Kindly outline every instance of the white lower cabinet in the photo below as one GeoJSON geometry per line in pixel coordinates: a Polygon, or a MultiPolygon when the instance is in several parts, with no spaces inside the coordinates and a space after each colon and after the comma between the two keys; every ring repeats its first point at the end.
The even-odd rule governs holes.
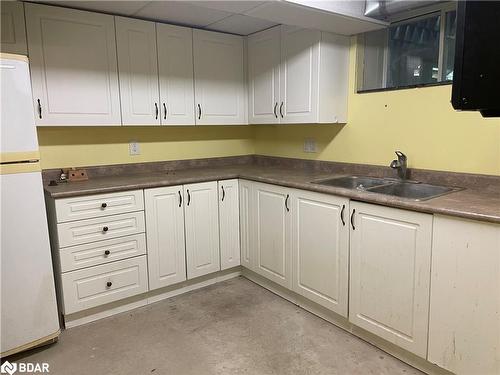
{"type": "Polygon", "coordinates": [[[220,246],[220,258],[221,270],[223,270],[240,265],[240,246],[239,223],[239,188],[237,179],[218,181],[219,199],[219,224],[220,246]]]}
{"type": "Polygon", "coordinates": [[[323,194],[299,190],[295,190],[292,202],[293,232],[292,246],[293,250],[293,290],[307,298],[347,318],[348,306],[349,228],[347,221],[349,213],[349,199],[323,194]]]}
{"type": "Polygon", "coordinates": [[[62,274],[63,314],[69,314],[115,301],[141,293],[146,292],[148,288],[146,255],[132,258],[62,274]]]}
{"type": "Polygon", "coordinates": [[[291,235],[292,216],[290,210],[291,205],[290,196],[291,189],[279,186],[256,183],[255,188],[255,258],[256,262],[254,270],[261,275],[278,284],[288,288],[292,288],[291,235]]]}
{"type": "Polygon", "coordinates": [[[185,229],[186,239],[187,277],[189,279],[215,272],[220,270],[219,231],[218,202],[217,185],[216,181],[184,185],[185,209],[185,229]]]}
{"type": "Polygon", "coordinates": [[[357,202],[351,202],[350,261],[350,291],[349,320],[354,324],[425,359],[427,351],[431,249],[432,233],[432,215],[357,202]]]}
{"type": "Polygon", "coordinates": [[[434,219],[434,224],[430,312],[428,361],[459,375],[467,375],[471,374],[492,375],[500,374],[500,225],[436,215],[434,219]]]}
{"type": "Polygon", "coordinates": [[[151,290],[177,283],[186,280],[186,268],[183,193],[183,186],[173,186],[148,189],[144,190],[145,200],[145,208],[148,260],[149,282],[151,290]]]}
{"type": "Polygon", "coordinates": [[[255,206],[254,203],[254,183],[247,180],[239,179],[239,205],[240,227],[240,257],[241,265],[251,270],[255,270],[255,262],[252,250],[254,247],[254,235],[253,235],[255,206]]]}

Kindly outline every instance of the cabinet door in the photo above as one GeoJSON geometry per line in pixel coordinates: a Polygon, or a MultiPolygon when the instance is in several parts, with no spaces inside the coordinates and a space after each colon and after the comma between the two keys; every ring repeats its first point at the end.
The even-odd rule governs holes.
{"type": "Polygon", "coordinates": [[[348,306],[348,268],[349,246],[349,229],[347,221],[349,212],[349,200],[345,198],[299,190],[295,191],[293,201],[293,238],[292,242],[293,252],[293,285],[294,291],[315,302],[347,318],[348,306]]]}
{"type": "Polygon", "coordinates": [[[119,75],[122,119],[123,125],[160,125],[158,78],[155,24],[152,22],[122,17],[115,17],[116,25],[116,37],[119,75]]]}
{"type": "Polygon", "coordinates": [[[158,52],[158,62],[160,93],[161,113],[161,125],[195,125],[194,93],[192,35],[192,29],[183,27],[157,23],[156,25],[158,52]]]}
{"type": "Polygon", "coordinates": [[[350,201],[352,216],[350,241],[350,296],[349,319],[352,323],[389,341],[425,359],[427,351],[430,271],[432,224],[432,215],[350,201]]]}
{"type": "Polygon", "coordinates": [[[474,374],[500,374],[500,225],[473,221],[449,217],[435,216],[433,229],[432,270],[430,308],[428,361],[459,375],[474,374]]]}
{"type": "Polygon", "coordinates": [[[243,38],[238,36],[201,30],[194,30],[194,67],[195,87],[196,123],[203,125],[238,124],[246,124],[246,118],[243,38]]]}
{"type": "Polygon", "coordinates": [[[183,193],[183,186],[171,186],[144,190],[145,198],[145,207],[149,280],[150,290],[177,283],[186,280],[184,222],[183,193]]]}
{"type": "Polygon", "coordinates": [[[249,124],[267,124],[280,122],[279,109],[279,76],[281,56],[280,45],[280,26],[279,26],[254,34],[248,37],[248,43],[249,105],[249,124]]]}
{"type": "Polygon", "coordinates": [[[185,207],[185,226],[186,240],[187,274],[189,279],[215,272],[220,270],[219,232],[218,211],[217,181],[184,185],[184,195],[186,200],[185,207]]]}
{"type": "Polygon", "coordinates": [[[278,186],[263,184],[256,184],[256,194],[255,232],[256,238],[256,264],[255,271],[265,277],[285,287],[291,289],[292,285],[291,272],[291,226],[292,222],[290,209],[291,205],[290,198],[290,189],[278,186]]]}
{"type": "Polygon", "coordinates": [[[0,45],[2,53],[7,53],[27,55],[27,47],[24,12],[23,3],[19,1],[3,1],[1,4],[1,31],[0,35],[1,41],[0,45]]]}
{"type": "Polygon", "coordinates": [[[239,182],[239,204],[240,226],[241,265],[251,270],[255,270],[255,258],[251,251],[254,247],[254,215],[255,211],[254,192],[254,182],[240,179],[239,182]]]}
{"type": "Polygon", "coordinates": [[[218,181],[219,195],[219,209],[220,241],[220,261],[222,270],[240,265],[240,243],[239,220],[239,191],[237,179],[218,181]]]}
{"type": "Polygon", "coordinates": [[[121,125],[120,103],[117,70],[114,17],[109,15],[29,3],[25,3],[25,8],[33,93],[37,125],[79,125],[84,126],[121,125]]]}
{"type": "Polygon", "coordinates": [[[319,50],[320,32],[315,30],[301,29],[290,26],[282,26],[281,31],[281,57],[282,61],[280,73],[280,117],[282,113],[282,118],[281,122],[288,123],[313,123],[318,122],[318,102],[319,50]]]}

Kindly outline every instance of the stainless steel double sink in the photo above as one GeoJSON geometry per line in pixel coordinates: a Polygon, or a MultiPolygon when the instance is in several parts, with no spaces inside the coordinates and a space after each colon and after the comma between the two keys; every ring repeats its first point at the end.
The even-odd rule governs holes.
{"type": "Polygon", "coordinates": [[[392,179],[360,176],[344,176],[335,178],[313,181],[311,182],[316,184],[335,187],[365,191],[383,194],[405,198],[417,201],[424,201],[449,193],[456,191],[461,189],[450,187],[426,184],[414,181],[404,181],[392,179]]]}

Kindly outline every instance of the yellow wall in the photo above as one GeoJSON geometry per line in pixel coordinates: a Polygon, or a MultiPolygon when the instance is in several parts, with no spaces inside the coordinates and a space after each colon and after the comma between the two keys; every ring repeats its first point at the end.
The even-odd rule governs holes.
{"type": "Polygon", "coordinates": [[[197,158],[242,155],[254,154],[254,128],[247,126],[200,126],[198,127],[38,127],[38,134],[40,147],[41,163],[43,169],[54,168],[143,162],[197,158]],[[132,140],[139,141],[141,155],[129,156],[128,143],[132,140]]]}
{"type": "Polygon", "coordinates": [[[344,125],[318,125],[258,126],[256,130],[255,151],[259,154],[368,164],[387,165],[395,158],[394,150],[401,150],[408,155],[410,166],[416,168],[500,175],[500,119],[483,119],[478,112],[455,112],[450,104],[451,92],[451,85],[402,90],[360,94],[355,93],[355,44],[351,50],[350,85],[348,116],[348,123],[344,125]],[[317,143],[317,154],[303,153],[303,143],[305,138],[314,138],[317,143]]]}
{"type": "Polygon", "coordinates": [[[49,168],[126,163],[237,155],[256,154],[382,165],[387,165],[395,157],[394,150],[399,149],[408,154],[410,166],[417,168],[500,175],[500,119],[484,119],[476,112],[460,113],[453,110],[450,104],[451,85],[424,88],[361,94],[355,93],[355,58],[356,50],[354,42],[351,51],[350,89],[347,125],[297,125],[181,127],[97,127],[63,128],[51,127],[38,129],[42,168],[49,168]],[[303,153],[303,141],[308,137],[316,139],[319,151],[314,154],[303,153]],[[132,139],[140,142],[141,156],[128,156],[128,143],[132,139]]]}

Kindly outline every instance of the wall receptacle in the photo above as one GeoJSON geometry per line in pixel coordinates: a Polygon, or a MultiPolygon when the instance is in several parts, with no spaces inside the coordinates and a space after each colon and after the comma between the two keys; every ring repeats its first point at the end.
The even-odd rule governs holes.
{"type": "Polygon", "coordinates": [[[129,142],[129,155],[140,155],[140,147],[139,142],[134,140],[129,142]]]}
{"type": "Polygon", "coordinates": [[[303,147],[304,152],[309,153],[313,153],[317,152],[316,145],[316,140],[312,138],[306,138],[304,141],[304,149],[303,147]]]}

